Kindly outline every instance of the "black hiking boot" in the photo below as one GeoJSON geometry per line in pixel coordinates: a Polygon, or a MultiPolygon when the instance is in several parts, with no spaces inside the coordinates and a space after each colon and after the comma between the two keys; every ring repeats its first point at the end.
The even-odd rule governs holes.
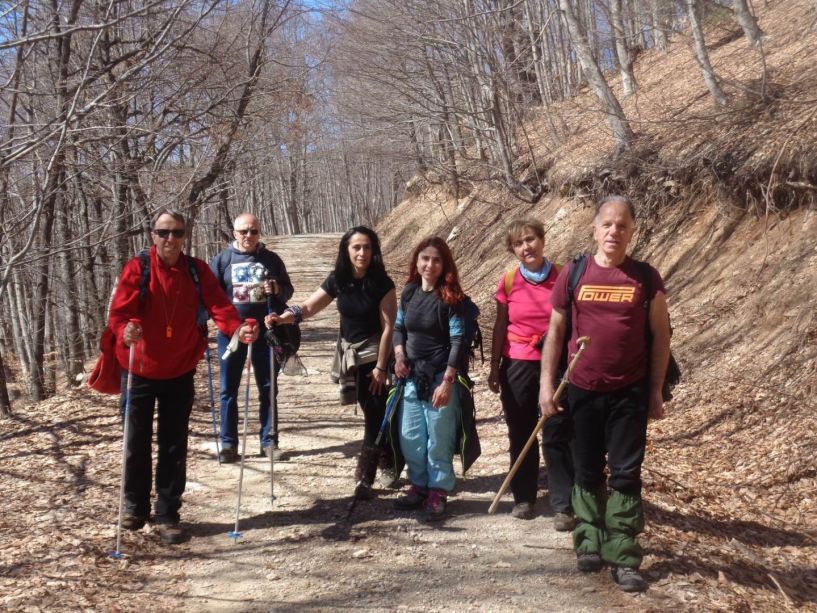
{"type": "Polygon", "coordinates": [[[553,518],[553,524],[554,530],[562,532],[570,532],[577,526],[577,518],[571,512],[557,512],[553,518]]]}
{"type": "Polygon", "coordinates": [[[371,485],[362,480],[357,483],[354,493],[354,497],[358,500],[366,501],[372,499],[374,495],[372,489],[371,485]]]}
{"type": "Polygon", "coordinates": [[[144,526],[147,521],[147,516],[127,515],[123,517],[121,523],[121,527],[126,530],[133,531],[139,530],[144,526]]]}
{"type": "Polygon", "coordinates": [[[577,568],[580,572],[587,573],[597,572],[601,570],[603,564],[600,555],[597,553],[577,553],[577,568]]]}
{"type": "Polygon", "coordinates": [[[380,450],[372,446],[367,445],[363,445],[359,454],[355,472],[355,479],[357,483],[355,490],[355,498],[359,500],[369,500],[373,497],[372,486],[377,468],[380,450]]]}
{"type": "Polygon", "coordinates": [[[185,540],[186,535],[179,523],[161,523],[155,525],[162,542],[166,544],[179,544],[185,540]]]}
{"type": "Polygon", "coordinates": [[[520,502],[515,504],[511,511],[512,516],[517,519],[530,520],[535,517],[535,508],[533,503],[529,502],[520,502]]]}
{"type": "Polygon", "coordinates": [[[647,590],[648,584],[640,574],[636,568],[621,566],[616,566],[610,570],[614,581],[623,592],[642,592],[647,590]]]}
{"type": "Polygon", "coordinates": [[[225,448],[220,449],[219,456],[219,463],[226,464],[235,463],[239,458],[238,454],[236,450],[232,448],[225,448]]]}

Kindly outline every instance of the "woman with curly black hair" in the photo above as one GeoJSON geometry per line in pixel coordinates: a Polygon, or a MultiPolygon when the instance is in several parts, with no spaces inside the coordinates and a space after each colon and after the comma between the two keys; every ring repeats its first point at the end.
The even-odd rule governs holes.
{"type": "Polygon", "coordinates": [[[379,459],[382,467],[382,484],[390,488],[398,477],[373,445],[385,413],[387,371],[392,351],[391,345],[396,311],[396,295],[394,283],[386,272],[383,262],[379,238],[373,230],[364,226],[356,226],[346,232],[340,240],[335,267],[318,289],[301,305],[291,307],[280,315],[269,315],[265,320],[268,326],[277,323],[297,323],[320,312],[335,299],[340,317],[340,331],[332,373],[340,385],[341,404],[358,404],[362,410],[365,422],[362,449],[357,463],[355,496],[361,499],[369,499],[379,459]]]}

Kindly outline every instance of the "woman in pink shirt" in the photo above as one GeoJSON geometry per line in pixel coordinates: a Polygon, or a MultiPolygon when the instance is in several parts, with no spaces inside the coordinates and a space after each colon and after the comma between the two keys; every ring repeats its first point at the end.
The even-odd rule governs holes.
{"type": "MultiPolygon", "coordinates": [[[[544,227],[540,222],[529,219],[511,221],[506,233],[506,247],[519,259],[519,265],[501,276],[495,295],[497,306],[492,342],[492,354],[489,387],[495,393],[499,393],[509,433],[511,466],[513,464],[533,431],[539,417],[538,405],[541,347],[548,330],[551,312],[550,295],[559,272],[557,267],[544,257],[544,227]]],[[[569,496],[573,485],[573,467],[571,451],[572,425],[568,412],[562,412],[547,421],[543,430],[543,449],[548,470],[549,498],[554,517],[554,529],[562,531],[572,530],[575,524],[569,496]]],[[[510,484],[514,498],[513,517],[531,520],[535,515],[535,505],[538,485],[539,455],[538,447],[533,445],[510,484]]]]}

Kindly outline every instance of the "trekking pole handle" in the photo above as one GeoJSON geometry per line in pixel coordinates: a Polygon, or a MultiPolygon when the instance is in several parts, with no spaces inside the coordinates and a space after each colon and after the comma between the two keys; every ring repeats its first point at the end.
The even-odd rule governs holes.
{"type": "MultiPolygon", "coordinates": [[[[523,448],[494,498],[488,510],[489,515],[495,513],[501,498],[506,491],[528,452],[537,438],[539,432],[543,427],[548,417],[542,414],[528,440],[523,448]]],[[[578,346],[578,350],[570,362],[560,383],[553,397],[552,403],[557,405],[561,396],[568,384],[568,379],[580,357],[591,343],[591,339],[585,336],[579,338],[577,342],[578,346]]]]}

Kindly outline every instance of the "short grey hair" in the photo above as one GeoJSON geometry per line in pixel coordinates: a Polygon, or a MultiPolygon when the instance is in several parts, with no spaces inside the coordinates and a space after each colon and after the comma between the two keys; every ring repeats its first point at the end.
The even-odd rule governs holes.
{"type": "Polygon", "coordinates": [[[248,212],[243,212],[237,215],[233,221],[233,229],[235,229],[237,223],[240,219],[245,218],[251,218],[254,222],[255,225],[260,226],[260,222],[257,217],[257,216],[252,213],[248,212]]]}
{"type": "Polygon", "coordinates": [[[151,226],[151,230],[155,228],[156,224],[161,216],[168,215],[181,224],[186,229],[186,221],[184,216],[182,213],[175,209],[167,207],[163,207],[157,211],[152,219],[151,226]]]}
{"type": "Polygon", "coordinates": [[[600,200],[597,204],[595,210],[594,220],[598,219],[601,210],[606,204],[615,202],[624,204],[627,208],[634,223],[637,218],[635,208],[631,200],[626,196],[618,194],[609,194],[600,200]]]}

